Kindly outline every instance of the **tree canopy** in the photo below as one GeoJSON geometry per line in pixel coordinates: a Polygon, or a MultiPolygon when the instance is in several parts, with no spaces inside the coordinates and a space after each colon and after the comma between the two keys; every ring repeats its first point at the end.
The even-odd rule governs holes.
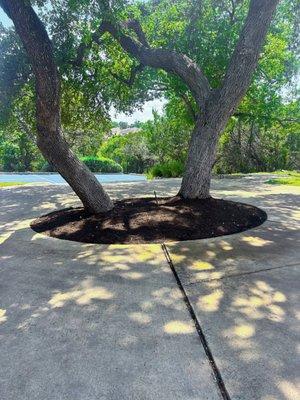
{"type": "MultiPolygon", "coordinates": [[[[249,1],[233,0],[179,0],[171,3],[165,0],[137,1],[112,1],[110,9],[106,1],[53,0],[33,2],[51,37],[62,82],[62,127],[73,149],[80,155],[95,155],[111,125],[108,111],[113,106],[117,112],[130,112],[142,106],[147,100],[162,97],[166,99],[165,115],[161,119],[157,116],[144,129],[147,133],[149,150],[161,161],[170,159],[172,154],[185,160],[188,140],[198,112],[192,93],[178,76],[145,66],[123,50],[118,40],[108,33],[98,34],[99,27],[104,20],[122,26],[122,31],[133,33],[132,28],[124,25],[127,20],[138,20],[150,47],[160,47],[186,55],[201,67],[212,88],[217,88],[221,83],[244,22],[249,6],[249,1]],[[183,149],[180,155],[172,152],[176,146],[183,149]]],[[[235,171],[239,168],[249,169],[272,168],[276,165],[270,159],[279,160],[287,152],[296,153],[299,149],[299,125],[300,111],[297,87],[299,80],[297,73],[299,66],[299,0],[284,0],[279,3],[259,59],[259,63],[246,94],[230,120],[219,144],[220,170],[235,171]],[[247,143],[246,159],[233,164],[228,157],[233,148],[239,145],[241,154],[245,154],[245,143],[247,143]],[[278,143],[282,144],[279,159],[274,149],[278,143]],[[242,131],[243,145],[237,139],[242,131]],[[269,160],[255,162],[254,157],[269,160]],[[248,147],[249,135],[254,144],[248,147]]],[[[34,105],[34,80],[31,66],[20,42],[13,29],[1,27],[0,38],[0,128],[5,141],[15,144],[22,135],[30,148],[35,130],[34,105]]]]}

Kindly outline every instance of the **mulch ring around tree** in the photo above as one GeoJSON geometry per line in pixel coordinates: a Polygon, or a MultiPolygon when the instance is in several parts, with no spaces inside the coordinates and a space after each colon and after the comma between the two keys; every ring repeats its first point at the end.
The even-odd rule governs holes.
{"type": "Polygon", "coordinates": [[[66,240],[88,243],[101,243],[108,244],[119,243],[126,244],[149,243],[161,243],[171,241],[178,241],[208,238],[240,232],[261,225],[267,218],[267,214],[259,208],[246,204],[211,198],[203,200],[185,200],[179,197],[165,198],[136,198],[116,201],[114,209],[108,212],[91,215],[82,208],[70,208],[56,211],[38,218],[31,223],[31,228],[35,231],[49,236],[66,240]]]}

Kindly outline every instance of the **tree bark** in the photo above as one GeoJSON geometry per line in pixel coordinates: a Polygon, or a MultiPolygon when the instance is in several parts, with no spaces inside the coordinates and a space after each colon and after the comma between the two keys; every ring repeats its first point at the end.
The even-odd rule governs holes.
{"type": "Polygon", "coordinates": [[[178,194],[184,198],[194,199],[197,198],[206,198],[210,197],[211,168],[214,162],[215,152],[216,147],[215,144],[215,135],[212,136],[209,128],[204,128],[201,124],[198,128],[197,124],[191,138],[190,147],[185,173],[182,181],[180,190],[178,194]],[[201,129],[201,136],[199,133],[201,129]]]}
{"type": "Polygon", "coordinates": [[[220,133],[224,127],[224,120],[222,124],[216,117],[212,120],[207,119],[205,116],[200,116],[197,121],[191,137],[185,171],[182,181],[180,190],[178,194],[184,198],[194,199],[198,198],[202,199],[210,197],[210,193],[211,171],[215,161],[217,141],[220,133]]]}
{"type": "Polygon", "coordinates": [[[13,21],[17,32],[30,58],[35,76],[36,84],[36,105],[37,127],[37,143],[39,148],[46,159],[55,166],[57,170],[69,184],[78,196],[87,210],[94,213],[105,212],[113,207],[113,203],[98,181],[88,168],[83,164],[79,160],[70,149],[61,131],[60,110],[60,81],[53,53],[52,45],[44,26],[32,8],[29,1],[21,0],[0,0],[0,5],[6,13],[13,21]]]}
{"type": "Polygon", "coordinates": [[[245,94],[250,84],[253,73],[257,65],[260,51],[262,46],[274,12],[279,0],[251,0],[247,17],[231,59],[221,88],[210,93],[205,103],[202,119],[196,127],[193,133],[189,148],[188,158],[185,172],[179,194],[185,198],[204,198],[209,197],[209,191],[211,176],[211,170],[214,162],[218,137],[225,127],[227,122],[245,94]]]}
{"type": "MultiPolygon", "coordinates": [[[[121,26],[112,23],[108,21],[103,21],[93,36],[93,41],[99,41],[99,39],[105,32],[109,32],[120,44],[125,51],[138,59],[143,66],[148,66],[163,69],[168,72],[176,75],[184,81],[193,95],[197,104],[200,108],[204,107],[205,101],[211,92],[211,88],[207,79],[199,66],[187,56],[183,54],[161,48],[151,48],[146,41],[145,36],[140,33],[138,35],[140,42],[130,36],[122,32],[121,26]]],[[[129,27],[135,31],[141,32],[142,30],[137,20],[130,21],[125,22],[126,27],[129,27]]],[[[75,62],[77,65],[81,63],[86,45],[82,44],[78,50],[78,56],[75,62]]]]}

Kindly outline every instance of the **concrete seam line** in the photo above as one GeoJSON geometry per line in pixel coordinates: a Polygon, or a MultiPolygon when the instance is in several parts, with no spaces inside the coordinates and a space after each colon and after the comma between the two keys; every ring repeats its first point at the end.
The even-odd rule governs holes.
{"type": "Polygon", "coordinates": [[[227,279],[241,276],[254,274],[262,272],[266,272],[279,269],[292,267],[299,266],[300,266],[299,262],[294,264],[291,264],[274,267],[267,268],[254,271],[250,271],[242,273],[230,274],[217,278],[210,278],[194,281],[193,281],[186,283],[186,286],[189,286],[203,282],[209,282],[219,280],[223,280],[227,279]]]}
{"type": "Polygon", "coordinates": [[[176,271],[169,253],[164,242],[161,246],[167,261],[174,276],[177,284],[183,296],[183,299],[190,315],[194,323],[197,332],[212,370],[215,380],[222,396],[223,400],[231,400],[220,372],[217,366],[211,351],[208,345],[206,338],[198,320],[192,305],[190,302],[185,290],[182,284],[176,271]]]}

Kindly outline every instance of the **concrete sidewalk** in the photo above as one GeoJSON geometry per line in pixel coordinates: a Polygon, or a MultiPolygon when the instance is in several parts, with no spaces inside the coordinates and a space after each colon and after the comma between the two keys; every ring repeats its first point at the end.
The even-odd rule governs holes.
{"type": "Polygon", "coordinates": [[[190,400],[207,399],[217,400],[221,398],[212,370],[173,275],[167,263],[160,245],[128,246],[90,245],[58,240],[36,234],[28,227],[31,217],[72,203],[74,199],[66,188],[50,187],[23,187],[0,191],[1,212],[0,264],[0,398],[4,400],[145,400],[190,400]]]}
{"type": "Polygon", "coordinates": [[[242,179],[238,188],[230,188],[227,181],[221,191],[216,190],[214,194],[261,207],[268,212],[268,221],[261,226],[239,234],[204,240],[169,244],[168,249],[175,268],[199,322],[224,382],[230,398],[234,400],[295,400],[300,398],[299,327],[300,281],[300,246],[299,219],[300,191],[298,187],[265,186],[254,180],[249,184],[242,179]]]}
{"type": "MultiPolygon", "coordinates": [[[[28,226],[32,218],[55,209],[77,204],[76,198],[67,187],[40,186],[1,189],[0,196],[0,398],[5,400],[110,399],[160,399],[213,400],[222,398],[210,364],[171,270],[159,245],[127,246],[90,245],[57,240],[36,234],[28,226]]],[[[231,399],[287,400],[299,398],[296,383],[297,367],[296,363],[297,329],[296,308],[299,290],[298,247],[299,236],[296,203],[299,199],[299,191],[295,188],[264,185],[265,177],[214,181],[214,195],[260,205],[269,212],[269,221],[256,229],[240,234],[213,239],[168,244],[168,248],[174,265],[196,314],[210,349],[231,399]]],[[[109,185],[105,186],[113,196],[118,198],[142,195],[152,195],[155,189],[160,196],[175,194],[181,181],[175,179],[142,183],[109,185]]]]}

